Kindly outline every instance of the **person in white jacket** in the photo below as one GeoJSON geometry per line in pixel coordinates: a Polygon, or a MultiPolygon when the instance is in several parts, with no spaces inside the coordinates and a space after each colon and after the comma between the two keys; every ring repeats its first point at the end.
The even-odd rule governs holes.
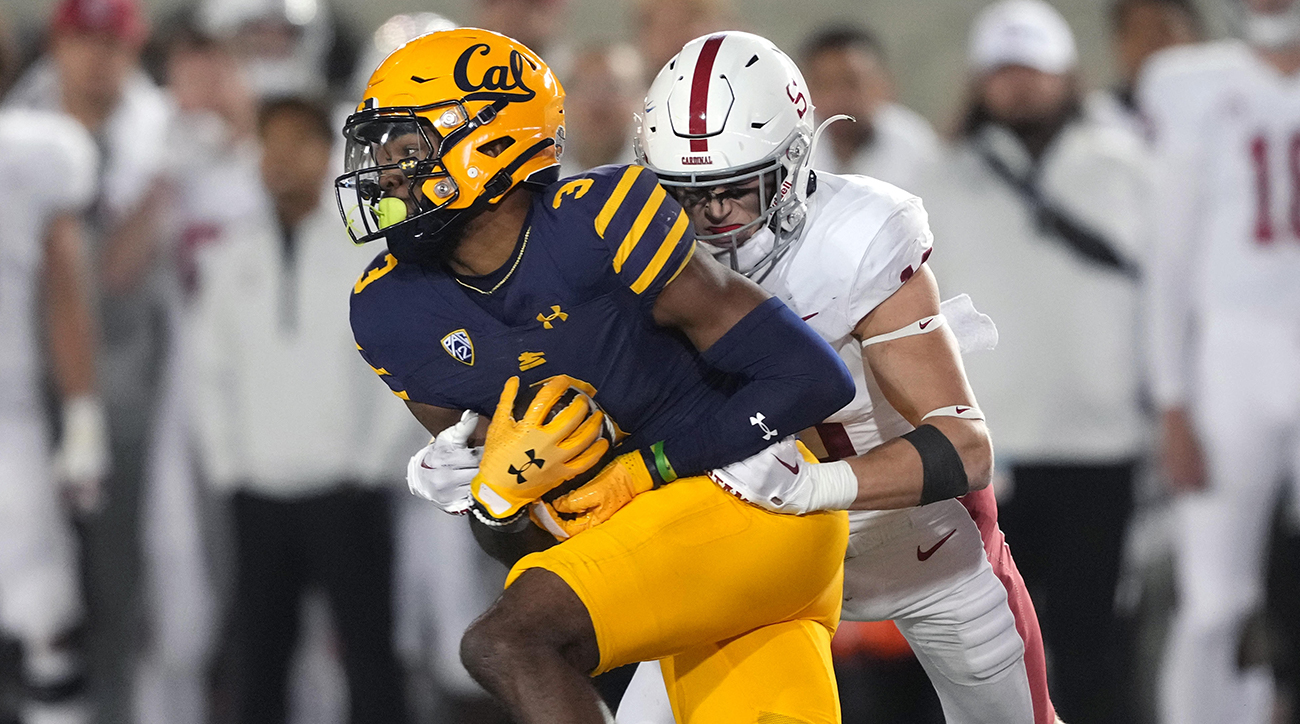
{"type": "Polygon", "coordinates": [[[1300,5],[1290,0],[1233,1],[1242,38],[1173,49],[1153,58],[1138,84],[1139,105],[1150,121],[1156,158],[1155,242],[1147,303],[1152,319],[1150,368],[1153,392],[1162,422],[1161,454],[1166,479],[1175,494],[1176,573],[1179,607],[1171,630],[1160,699],[1162,720],[1171,724],[1250,724],[1272,720],[1273,679],[1265,667],[1242,665],[1240,657],[1245,621],[1263,600],[1265,548],[1272,514],[1284,478],[1296,479],[1300,434],[1300,222],[1297,203],[1297,153],[1300,149],[1300,5]]]}
{"type": "Polygon", "coordinates": [[[402,722],[405,716],[401,679],[392,644],[392,524],[388,496],[375,483],[400,478],[400,463],[387,470],[384,439],[392,437],[382,390],[355,351],[348,322],[348,294],[372,254],[349,244],[327,192],[334,133],[327,112],[307,101],[291,98],[268,102],[260,114],[261,177],[274,209],[227,226],[221,239],[199,251],[200,292],[194,317],[195,373],[192,413],[200,436],[202,466],[214,486],[231,494],[235,540],[234,657],[239,680],[238,722],[284,722],[286,714],[286,680],[299,622],[299,601],[307,585],[323,587],[341,642],[353,722],[402,722]]]}
{"type": "Polygon", "coordinates": [[[1139,295],[1138,266],[1147,232],[1148,171],[1139,137],[1081,114],[1074,38],[1063,17],[1042,0],[1005,0],[988,7],[975,22],[969,48],[972,83],[970,106],[957,144],[920,185],[935,236],[946,241],[931,260],[948,294],[968,292],[999,325],[999,347],[993,354],[970,357],[966,369],[988,417],[1000,469],[1009,475],[1001,521],[1038,609],[1051,667],[1049,684],[1061,718],[1073,724],[1120,721],[1113,607],[1117,578],[1132,501],[1134,475],[1145,449],[1147,424],[1140,407],[1138,343],[1139,295]]]}

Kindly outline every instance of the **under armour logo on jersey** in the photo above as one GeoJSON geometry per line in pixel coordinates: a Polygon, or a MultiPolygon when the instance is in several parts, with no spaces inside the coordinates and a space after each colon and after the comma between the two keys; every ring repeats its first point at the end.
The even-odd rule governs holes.
{"type": "Polygon", "coordinates": [[[544,468],[545,460],[536,457],[535,450],[530,449],[525,452],[529,460],[522,466],[517,468],[513,465],[508,466],[508,472],[516,477],[517,484],[522,485],[526,482],[525,472],[535,465],[539,469],[544,468]]]}
{"type": "Polygon", "coordinates": [[[769,440],[778,435],[778,431],[774,429],[770,429],[765,423],[765,416],[760,412],[749,418],[750,424],[759,426],[764,431],[763,440],[769,440]]]}
{"type": "Polygon", "coordinates": [[[560,305],[553,305],[551,308],[553,314],[547,315],[540,313],[537,316],[537,320],[543,323],[544,328],[549,330],[554,328],[553,321],[566,321],[569,315],[561,310],[560,305]]]}

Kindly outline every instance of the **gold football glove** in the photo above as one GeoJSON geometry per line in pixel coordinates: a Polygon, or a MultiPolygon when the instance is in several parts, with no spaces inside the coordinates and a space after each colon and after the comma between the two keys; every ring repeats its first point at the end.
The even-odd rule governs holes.
{"type": "Polygon", "coordinates": [[[632,451],[618,456],[584,485],[554,500],[550,505],[559,515],[554,516],[554,522],[570,536],[591,528],[607,520],[636,496],[653,488],[654,482],[640,451],[632,451]]]}
{"type": "Polygon", "coordinates": [[[569,388],[571,380],[565,376],[557,376],[546,383],[538,392],[521,420],[515,420],[512,411],[519,384],[519,377],[511,377],[506,383],[490,424],[478,472],[471,481],[471,492],[479,518],[489,524],[504,524],[512,521],[524,506],[566,481],[586,471],[596,464],[609,448],[609,442],[600,436],[605,416],[600,410],[593,411],[585,396],[579,396],[547,422],[548,417],[554,405],[569,388]]]}

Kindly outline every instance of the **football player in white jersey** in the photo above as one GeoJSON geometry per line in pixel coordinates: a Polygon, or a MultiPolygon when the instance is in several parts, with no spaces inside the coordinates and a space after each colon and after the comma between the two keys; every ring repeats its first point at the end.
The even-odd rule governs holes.
{"type": "MultiPolygon", "coordinates": [[[[638,155],[692,216],[698,240],[779,297],[838,351],[857,379],[855,400],[815,429],[833,463],[801,466],[793,451],[784,459],[769,452],[714,472],[715,480],[752,503],[787,513],[850,508],[851,532],[845,566],[843,618],[851,620],[895,620],[932,680],[949,723],[1053,722],[1036,617],[996,525],[996,505],[988,485],[992,456],[987,430],[966,381],[951,326],[959,326],[958,314],[976,316],[968,301],[944,305],[953,320],[941,312],[936,279],[925,264],[933,243],[921,200],[873,177],[812,173],[808,160],[816,144],[809,93],[797,66],[768,40],[746,33],[725,32],[694,39],[662,70],[649,91],[637,139],[638,155]]],[[[620,713],[620,722],[669,721],[645,712],[644,671],[620,713]]]]}
{"type": "Polygon", "coordinates": [[[1157,162],[1155,248],[1149,287],[1152,387],[1163,418],[1163,458],[1169,483],[1179,495],[1175,504],[1179,605],[1167,654],[1161,694],[1162,719],[1172,724],[1249,724],[1271,720],[1272,683],[1267,671],[1239,668],[1237,654],[1244,620],[1263,598],[1263,549],[1280,481],[1300,471],[1300,270],[1300,3],[1291,0],[1232,0],[1243,38],[1172,49],[1152,59],[1139,82],[1139,104],[1150,123],[1157,162]]]}
{"type": "Polygon", "coordinates": [[[90,137],[76,121],[61,114],[22,110],[0,111],[0,204],[9,211],[0,225],[0,410],[0,628],[22,642],[25,686],[29,699],[23,706],[23,721],[33,724],[89,722],[78,632],[83,616],[75,544],[56,483],[76,507],[87,512],[96,508],[99,482],[108,469],[108,445],[103,409],[95,392],[95,331],[90,312],[80,215],[95,192],[96,152],[90,137]],[[60,447],[51,455],[40,392],[43,370],[49,370],[64,403],[60,447]]]}

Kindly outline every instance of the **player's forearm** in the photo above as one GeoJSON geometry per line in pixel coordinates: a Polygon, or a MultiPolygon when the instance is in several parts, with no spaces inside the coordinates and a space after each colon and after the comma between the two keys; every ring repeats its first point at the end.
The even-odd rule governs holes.
{"type": "MultiPolygon", "coordinates": [[[[920,453],[914,445],[901,438],[896,438],[864,454],[846,460],[858,483],[857,497],[849,508],[856,510],[882,510],[912,507],[922,503],[925,486],[925,470],[920,453]]],[[[927,423],[942,432],[952,444],[961,460],[969,492],[989,486],[991,480],[993,453],[986,426],[980,421],[939,419],[927,423]]]]}
{"type": "Polygon", "coordinates": [[[721,407],[695,425],[679,430],[664,440],[654,463],[666,462],[677,476],[697,475],[753,455],[779,439],[826,419],[852,400],[854,392],[853,380],[836,353],[791,311],[774,298],[755,309],[704,354],[704,360],[717,369],[744,377],[747,381],[721,407]]]}
{"type": "Polygon", "coordinates": [[[95,371],[96,331],[92,316],[79,222],[71,214],[56,219],[51,223],[46,247],[44,293],[49,352],[56,384],[63,399],[69,400],[94,394],[96,388],[95,371]]]}

